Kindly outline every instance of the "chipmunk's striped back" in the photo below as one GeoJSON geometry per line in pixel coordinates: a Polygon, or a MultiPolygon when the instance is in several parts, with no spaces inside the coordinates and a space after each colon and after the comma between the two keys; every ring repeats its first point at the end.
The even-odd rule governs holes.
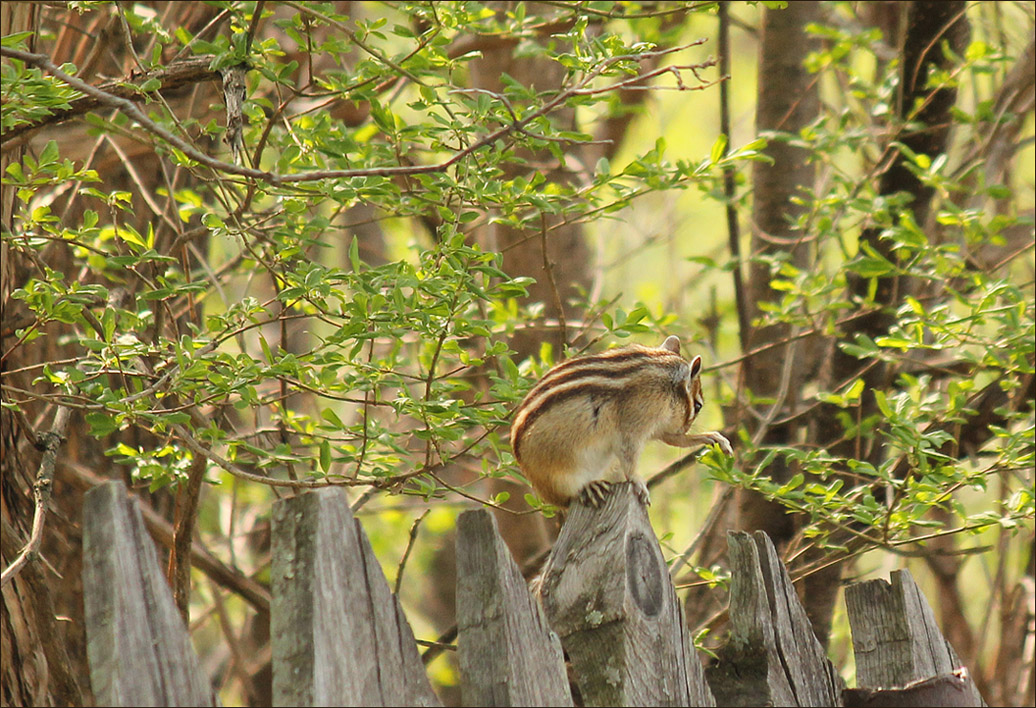
{"type": "MultiPolygon", "coordinates": [[[[652,379],[672,382],[674,392],[678,392],[682,381],[688,377],[689,364],[679,354],[665,348],[647,348],[637,344],[600,353],[577,357],[556,365],[531,389],[517,409],[511,430],[512,447],[521,463],[521,446],[515,444],[540,415],[567,400],[580,396],[602,401],[619,396],[628,395],[639,384],[650,384],[652,379]]],[[[678,394],[685,405],[685,417],[688,423],[694,409],[690,400],[678,394]]]]}

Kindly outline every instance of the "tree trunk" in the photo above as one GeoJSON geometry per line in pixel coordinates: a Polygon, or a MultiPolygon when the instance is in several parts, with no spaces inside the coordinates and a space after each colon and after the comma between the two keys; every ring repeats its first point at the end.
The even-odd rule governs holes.
{"type": "MultiPolygon", "coordinates": [[[[753,169],[753,199],[750,277],[748,287],[749,322],[761,314],[760,304],[776,301],[782,294],[770,287],[771,265],[757,259],[785,255],[796,268],[807,269],[816,253],[808,234],[796,227],[795,222],[807,207],[791,203],[792,198],[803,191],[811,193],[814,183],[814,167],[807,162],[809,150],[773,140],[766,150],[774,163],[756,162],[753,169]]],[[[816,79],[803,65],[807,54],[817,48],[804,32],[807,24],[820,20],[820,10],[818,2],[796,2],[781,10],[764,10],[759,55],[756,132],[779,131],[793,134],[816,119],[820,107],[816,79]]],[[[798,433],[798,424],[769,425],[778,412],[794,409],[805,376],[812,357],[802,355],[807,344],[802,341],[776,346],[746,360],[744,374],[746,386],[753,396],[777,399],[752,433],[760,445],[786,445],[794,442],[798,433]]],[[[787,542],[795,530],[783,507],[753,492],[741,491],[738,506],[740,530],[764,530],[778,547],[787,542]]],[[[785,340],[792,332],[784,324],[752,329],[746,339],[749,351],[785,340]]],[[[767,473],[777,481],[786,481],[792,473],[776,459],[767,473]]]]}
{"type": "MultiPolygon", "coordinates": [[[[912,2],[907,8],[900,66],[900,90],[897,113],[899,119],[920,126],[895,137],[913,152],[934,158],[947,150],[952,109],[956,99],[956,88],[928,89],[927,78],[932,71],[950,70],[953,63],[940,46],[946,42],[953,53],[962,55],[969,39],[969,26],[964,14],[967,4],[961,0],[949,2],[912,2]]],[[[852,341],[858,333],[875,339],[888,333],[899,304],[914,287],[907,279],[892,276],[877,278],[873,310],[856,318],[841,334],[842,341],[852,341]]],[[[866,384],[859,415],[864,419],[878,410],[872,391],[885,388],[895,373],[882,361],[863,362],[834,346],[831,352],[829,377],[823,388],[830,390],[859,376],[866,384]]],[[[934,189],[923,184],[908,167],[909,158],[897,151],[880,177],[879,193],[886,196],[904,192],[912,198],[909,204],[915,222],[923,228],[927,220],[934,189]]],[[[826,637],[829,631],[831,613],[841,578],[841,564],[836,564],[807,577],[803,587],[809,602],[807,606],[818,636],[826,637]]],[[[838,456],[856,457],[855,440],[846,438],[834,407],[822,404],[814,420],[816,442],[838,456]]],[[[860,241],[888,260],[896,261],[891,240],[880,238],[881,228],[870,228],[861,233],[860,241]]],[[[849,272],[850,300],[866,301],[871,280],[849,272]]],[[[876,466],[881,462],[883,446],[875,444],[861,454],[876,466]]]]}
{"type": "MultiPolygon", "coordinates": [[[[0,680],[3,705],[81,705],[85,702],[80,684],[87,675],[81,625],[57,620],[59,615],[82,616],[65,591],[79,587],[78,536],[75,507],[62,504],[66,497],[60,492],[51,495],[50,513],[46,516],[40,551],[3,585],[0,618],[0,680]],[[59,568],[64,577],[55,578],[53,567],[59,568]]],[[[6,406],[0,412],[0,523],[1,527],[0,564],[7,571],[29,541],[34,518],[34,489],[42,454],[35,446],[57,411],[30,406],[28,415],[17,417],[6,406]]],[[[0,350],[6,354],[17,340],[16,329],[31,324],[31,319],[10,294],[23,283],[30,266],[4,243],[0,257],[0,350]]],[[[28,3],[4,3],[0,12],[3,36],[38,27],[40,6],[28,3]]],[[[14,373],[25,364],[42,359],[26,355],[25,349],[12,352],[1,364],[6,382],[28,388],[30,375],[14,373]]],[[[19,205],[15,189],[5,184],[0,192],[4,232],[13,232],[19,205]]],[[[4,174],[8,165],[21,159],[26,146],[3,150],[1,168],[4,174]]]]}
{"type": "MultiPolygon", "coordinates": [[[[112,466],[105,452],[114,442],[89,436],[78,412],[73,412],[66,439],[61,442],[38,555],[3,589],[3,698],[5,704],[70,705],[92,703],[85,644],[81,575],[81,537],[82,491],[64,480],[71,464],[105,476],[112,466]]],[[[132,192],[134,209],[127,212],[127,221],[143,234],[153,222],[158,251],[178,236],[168,226],[179,218],[162,219],[146,202],[168,212],[171,203],[143,199],[142,189],[152,196],[167,183],[153,150],[123,136],[90,137],[85,125],[68,122],[34,131],[3,147],[3,166],[21,158],[21,149],[37,154],[50,139],[58,142],[62,157],[106,176],[105,189],[132,192]]],[[[136,69],[117,11],[111,7],[91,8],[80,14],[30,3],[4,3],[3,34],[24,29],[54,28],[55,38],[31,49],[48,54],[58,64],[72,62],[80,79],[98,84],[97,76],[127,76],[136,69]]],[[[28,538],[33,519],[33,490],[40,461],[37,443],[59,410],[34,400],[19,402],[23,414],[15,417],[5,408],[1,413],[4,433],[0,437],[0,502],[3,514],[2,564],[6,569],[28,538]]],[[[44,336],[19,346],[16,330],[34,322],[10,293],[38,273],[35,264],[4,249],[0,295],[3,325],[2,340],[4,383],[16,389],[32,390],[31,379],[38,374],[35,364],[69,357],[64,339],[70,328],[54,321],[42,325],[44,336]]],[[[197,31],[219,12],[205,6],[185,3],[166,5],[170,24],[197,31]]],[[[219,86],[209,81],[168,92],[166,98],[176,108],[186,103],[208,107],[219,95],[219,86]]],[[[67,246],[55,243],[46,263],[70,281],[91,282],[89,268],[78,269],[67,246]]],[[[66,223],[79,224],[89,200],[72,189],[55,196],[50,209],[66,223]]],[[[2,195],[4,229],[15,231],[18,203],[6,187],[2,195]]],[[[125,288],[112,288],[110,307],[121,297],[131,298],[139,281],[128,280],[125,288]]],[[[171,512],[171,495],[163,491],[154,497],[171,512]]],[[[139,432],[127,433],[125,443],[140,445],[139,432]]]]}

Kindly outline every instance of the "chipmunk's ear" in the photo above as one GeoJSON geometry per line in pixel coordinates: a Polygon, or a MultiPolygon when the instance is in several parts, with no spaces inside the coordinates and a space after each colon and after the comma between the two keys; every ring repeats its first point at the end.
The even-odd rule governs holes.
{"type": "Polygon", "coordinates": [[[678,337],[670,335],[665,339],[660,348],[668,350],[676,354],[680,354],[680,342],[678,337]]]}
{"type": "Polygon", "coordinates": [[[702,367],[702,359],[700,355],[695,356],[690,365],[690,379],[693,379],[699,375],[702,367]]]}

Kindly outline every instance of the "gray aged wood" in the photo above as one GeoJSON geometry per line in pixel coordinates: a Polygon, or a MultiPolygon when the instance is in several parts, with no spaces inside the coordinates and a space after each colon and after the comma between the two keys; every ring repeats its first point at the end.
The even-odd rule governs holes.
{"type": "Polygon", "coordinates": [[[351,514],[343,489],[326,488],[275,502],[273,516],[271,637],[273,658],[273,704],[293,706],[308,705],[439,705],[428,681],[410,627],[387,582],[363,530],[351,514]]]}
{"type": "Polygon", "coordinates": [[[463,512],[457,523],[457,592],[458,656],[460,666],[462,701],[466,706],[572,706],[572,701],[560,640],[548,626],[539,604],[531,594],[510,552],[499,534],[495,518],[485,508],[463,512]]]}
{"type": "Polygon", "coordinates": [[[980,705],[974,701],[971,683],[966,671],[962,669],[956,672],[914,682],[901,688],[883,689],[870,689],[866,688],[846,689],[843,694],[844,704],[847,708],[909,708],[930,706],[951,707],[980,705]]]}
{"type": "MultiPolygon", "coordinates": [[[[906,569],[891,572],[891,583],[880,579],[856,583],[846,589],[846,605],[852,633],[858,686],[868,688],[894,688],[906,686],[912,682],[951,673],[963,666],[951,645],[941,634],[929,604],[906,569]]],[[[986,705],[972,681],[968,676],[969,691],[973,705],[986,705]]]]}
{"type": "Polygon", "coordinates": [[[753,535],[743,532],[729,532],[728,540],[732,578],[729,609],[731,630],[730,643],[718,652],[719,661],[705,672],[718,702],[722,705],[741,706],[773,705],[796,706],[841,706],[842,680],[812,632],[812,627],[795,591],[790,578],[766,533],[757,531],[753,535]]]}
{"type": "Polygon", "coordinates": [[[97,705],[126,706],[211,706],[217,704],[207,677],[200,665],[158,562],[153,542],[145,529],[139,508],[130,498],[122,482],[112,480],[93,489],[85,495],[83,529],[84,558],[83,577],[88,660],[90,665],[91,685],[97,705]]]}
{"type": "Polygon", "coordinates": [[[677,597],[646,511],[628,484],[616,485],[599,510],[575,502],[543,571],[540,600],[569,657],[582,698],[586,706],[613,705],[715,705],[686,629],[682,606],[677,597]]]}

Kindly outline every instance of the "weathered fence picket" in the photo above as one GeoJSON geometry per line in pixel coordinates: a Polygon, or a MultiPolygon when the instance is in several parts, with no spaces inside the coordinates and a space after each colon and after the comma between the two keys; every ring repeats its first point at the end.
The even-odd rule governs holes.
{"type": "Polygon", "coordinates": [[[728,538],[732,578],[729,605],[731,637],[727,645],[718,652],[719,661],[706,672],[712,689],[721,705],[736,706],[784,705],[791,706],[839,706],[844,683],[813,633],[811,624],[769,537],[764,533],[730,532],[728,538]]]}
{"type": "Polygon", "coordinates": [[[561,645],[556,634],[552,631],[498,531],[495,518],[486,509],[475,509],[462,513],[457,522],[457,642],[463,704],[470,706],[571,706],[572,699],[565,670],[561,645]]]}
{"type": "MultiPolygon", "coordinates": [[[[458,650],[465,705],[571,705],[574,697],[583,705],[716,705],[769,705],[832,706],[985,705],[965,669],[937,628],[930,608],[907,571],[894,571],[891,584],[880,580],[851,585],[846,593],[860,688],[847,690],[813,634],[786,572],[766,534],[733,533],[728,536],[731,557],[730,640],[705,673],[693,646],[648,515],[628,485],[619,485],[598,510],[574,504],[542,574],[539,604],[530,593],[497,530],[494,518],[483,508],[466,512],[458,519],[458,650]]],[[[275,705],[439,705],[420,660],[412,631],[341,489],[323,489],[279,501],[274,505],[271,625],[275,705]]],[[[120,482],[109,482],[87,493],[84,516],[84,590],[92,689],[99,705],[214,705],[216,701],[178,613],[138,509],[120,482]]]]}
{"type": "Polygon", "coordinates": [[[542,573],[541,599],[548,618],[571,661],[576,683],[585,705],[715,705],[687,629],[682,608],[669,577],[668,570],[645,508],[628,484],[616,485],[599,510],[574,503],[542,573]]]}
{"type": "Polygon", "coordinates": [[[886,697],[891,700],[894,694],[890,689],[907,687],[910,695],[920,695],[920,700],[928,700],[936,695],[953,696],[964,702],[951,705],[986,705],[969,675],[956,673],[963,666],[953,648],[938,628],[933,612],[908,570],[891,571],[891,582],[880,579],[856,583],[846,589],[845,598],[852,636],[857,670],[857,683],[863,689],[884,689],[886,697]]]}
{"type": "Polygon", "coordinates": [[[83,581],[88,660],[90,665],[91,685],[97,705],[126,706],[213,706],[217,702],[190,640],[158,562],[154,543],[146,530],[137,504],[131,500],[123,483],[113,480],[90,490],[84,500],[83,540],[84,550],[83,581]]]}
{"type": "Polygon", "coordinates": [[[362,527],[353,516],[343,489],[327,488],[276,501],[273,512],[271,637],[273,661],[273,696],[276,706],[331,705],[335,706],[440,705],[427,679],[411,629],[398,602],[389,587],[362,527]]]}

